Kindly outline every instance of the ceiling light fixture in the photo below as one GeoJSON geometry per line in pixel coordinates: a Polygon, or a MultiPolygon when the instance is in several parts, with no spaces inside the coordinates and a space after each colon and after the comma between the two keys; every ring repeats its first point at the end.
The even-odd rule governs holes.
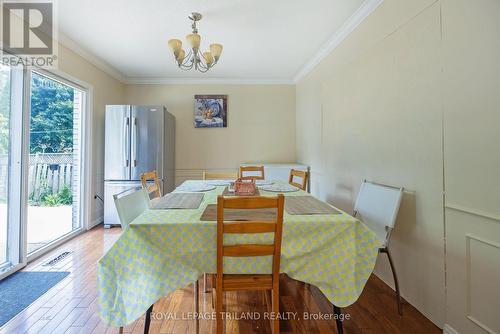
{"type": "Polygon", "coordinates": [[[215,65],[218,61],[222,52],[223,46],[220,44],[210,44],[210,51],[204,52],[200,52],[200,47],[201,37],[198,33],[196,23],[201,20],[202,16],[200,13],[193,12],[188,18],[192,21],[192,33],[187,35],[186,38],[191,49],[187,55],[184,49],[182,49],[182,41],[178,39],[169,39],[168,44],[173,53],[179,68],[187,71],[193,69],[205,73],[215,65]]]}

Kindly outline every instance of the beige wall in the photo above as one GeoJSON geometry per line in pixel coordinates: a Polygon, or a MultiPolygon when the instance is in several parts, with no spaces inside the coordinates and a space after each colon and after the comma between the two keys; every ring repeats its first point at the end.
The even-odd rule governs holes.
{"type": "MultiPolygon", "coordinates": [[[[392,238],[391,247],[404,297],[438,325],[442,326],[445,320],[444,229],[443,218],[442,119],[439,75],[441,66],[440,57],[440,4],[432,1],[414,1],[386,0],[335,50],[306,77],[297,84],[297,161],[312,165],[312,192],[346,210],[352,211],[353,203],[363,179],[394,185],[403,186],[407,189],[392,238]]],[[[385,255],[379,257],[375,272],[392,286],[392,278],[385,255]]]]}
{"type": "MultiPolygon", "coordinates": [[[[500,60],[500,3],[495,0],[468,1],[464,0],[385,0],[343,43],[297,84],[297,161],[312,165],[312,192],[350,211],[362,180],[366,179],[394,185],[403,185],[407,189],[392,239],[391,247],[395,260],[403,296],[440,327],[447,325],[461,333],[484,333],[488,329],[498,332],[500,327],[497,311],[500,307],[498,283],[500,279],[499,170],[500,115],[499,110],[500,60]]],[[[375,272],[392,286],[392,279],[386,259],[380,255],[375,272]]]]}
{"type": "Polygon", "coordinates": [[[187,178],[200,178],[203,170],[217,170],[236,169],[241,163],[254,161],[277,162],[295,162],[295,89],[293,85],[132,85],[126,87],[126,102],[132,104],[153,104],[164,105],[176,118],[176,184],[187,178]],[[228,128],[218,129],[193,128],[194,94],[223,94],[228,95],[228,128]]]}
{"type": "Polygon", "coordinates": [[[447,323],[460,333],[500,333],[500,158],[500,0],[442,0],[443,20],[443,81],[447,84],[443,85],[445,186],[447,297],[447,323]]]}
{"type": "Polygon", "coordinates": [[[92,195],[91,206],[91,214],[90,218],[91,224],[102,222],[103,209],[102,202],[93,199],[93,194],[98,194],[102,197],[103,193],[104,173],[104,113],[106,104],[118,104],[123,103],[124,93],[125,86],[123,84],[64,46],[59,45],[59,70],[71,76],[92,86],[93,99],[92,112],[92,154],[91,185],[90,194],[92,195]]]}

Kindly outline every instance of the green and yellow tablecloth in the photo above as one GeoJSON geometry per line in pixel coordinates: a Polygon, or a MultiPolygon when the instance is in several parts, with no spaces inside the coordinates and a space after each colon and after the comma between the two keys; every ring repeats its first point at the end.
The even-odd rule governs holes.
{"type": "MultiPolygon", "coordinates": [[[[98,281],[100,316],[109,325],[118,327],[129,324],[144,314],[149,307],[159,299],[176,290],[185,287],[203,274],[216,272],[216,221],[199,221],[206,205],[216,203],[217,196],[223,192],[224,187],[218,187],[206,193],[199,209],[148,210],[134,220],[130,226],[98,262],[98,281]]],[[[378,252],[378,245],[375,234],[358,220],[345,213],[333,215],[288,215],[285,210],[280,271],[295,279],[317,286],[334,305],[344,307],[354,303],[361,293],[373,269],[378,252]]],[[[244,258],[225,259],[225,271],[229,273],[270,273],[270,257],[244,258]]],[[[247,236],[233,235],[236,239],[248,242],[257,242],[269,239],[272,235],[247,236]]],[[[285,196],[307,195],[302,191],[285,193],[285,196]]],[[[261,190],[261,195],[276,195],[261,190]]]]}

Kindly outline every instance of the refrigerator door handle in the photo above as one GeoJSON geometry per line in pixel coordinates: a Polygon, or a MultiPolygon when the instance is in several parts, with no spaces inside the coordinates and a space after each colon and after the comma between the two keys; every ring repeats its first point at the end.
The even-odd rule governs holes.
{"type": "Polygon", "coordinates": [[[131,148],[132,152],[132,159],[131,157],[132,163],[132,167],[137,167],[137,127],[137,117],[132,117],[132,130],[133,128],[132,135],[132,144],[131,148]]]}
{"type": "Polygon", "coordinates": [[[123,145],[123,149],[124,165],[125,167],[129,167],[128,151],[129,143],[129,117],[125,117],[124,128],[124,141],[125,145],[123,145]]]}

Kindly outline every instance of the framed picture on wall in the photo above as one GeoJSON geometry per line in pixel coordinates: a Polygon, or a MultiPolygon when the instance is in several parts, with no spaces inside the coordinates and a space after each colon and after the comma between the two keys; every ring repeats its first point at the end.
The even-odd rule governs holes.
{"type": "Polygon", "coordinates": [[[195,128],[227,128],[227,95],[195,95],[194,100],[194,124],[195,128]]]}

